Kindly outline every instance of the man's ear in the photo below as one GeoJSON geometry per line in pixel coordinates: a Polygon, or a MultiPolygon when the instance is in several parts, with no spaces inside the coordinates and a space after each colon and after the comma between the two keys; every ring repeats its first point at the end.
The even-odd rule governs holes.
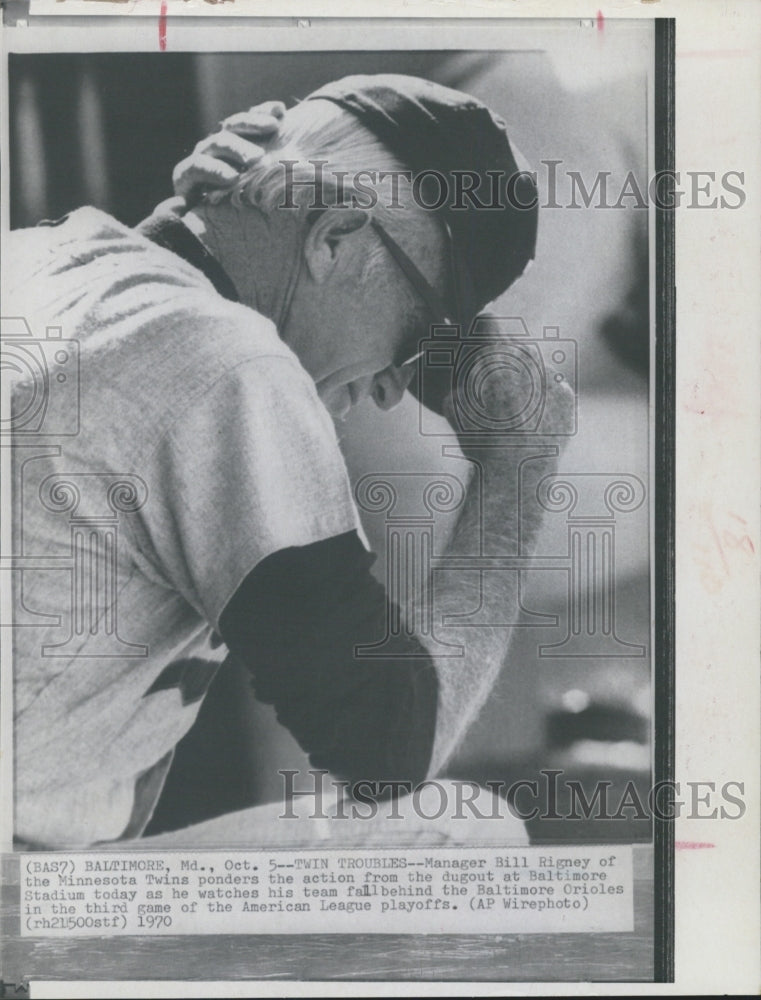
{"type": "Polygon", "coordinates": [[[306,263],[313,280],[318,283],[325,281],[335,270],[357,252],[353,237],[366,228],[370,221],[370,215],[365,209],[348,207],[333,207],[315,214],[307,233],[304,249],[306,263]]]}

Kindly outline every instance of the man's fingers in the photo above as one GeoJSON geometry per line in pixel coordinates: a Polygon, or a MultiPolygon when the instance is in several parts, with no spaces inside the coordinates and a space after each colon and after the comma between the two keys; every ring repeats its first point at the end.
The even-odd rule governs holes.
{"type": "Polygon", "coordinates": [[[207,137],[199,142],[191,155],[177,165],[173,172],[173,183],[176,194],[187,197],[198,185],[215,186],[228,186],[235,181],[241,172],[259,160],[264,154],[264,150],[259,146],[233,133],[219,132],[207,137]]]}
{"type": "Polygon", "coordinates": [[[176,194],[190,200],[189,195],[196,189],[200,191],[203,187],[222,188],[228,187],[236,181],[240,175],[240,170],[222,160],[207,155],[195,153],[175,166],[173,173],[173,183],[176,194]]]}
{"type": "Polygon", "coordinates": [[[209,156],[226,161],[230,165],[243,169],[248,167],[259,160],[264,154],[263,148],[241,136],[231,132],[221,131],[206,137],[197,144],[192,155],[191,159],[200,156],[209,156]]]}
{"type": "Polygon", "coordinates": [[[259,160],[265,152],[253,139],[267,140],[278,133],[286,106],[280,101],[269,101],[225,118],[220,124],[218,130],[200,141],[191,155],[180,162],[173,171],[173,181],[175,193],[191,201],[205,188],[227,188],[237,179],[241,172],[259,160]]]}
{"type": "Polygon", "coordinates": [[[233,132],[245,137],[258,138],[270,136],[277,132],[285,112],[285,105],[281,102],[272,101],[252,107],[247,111],[236,113],[220,121],[220,129],[233,132]]]}

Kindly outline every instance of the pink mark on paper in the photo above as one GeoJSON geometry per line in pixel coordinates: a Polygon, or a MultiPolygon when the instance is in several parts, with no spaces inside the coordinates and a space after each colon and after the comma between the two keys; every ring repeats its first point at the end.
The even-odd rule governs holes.
{"type": "Polygon", "coordinates": [[[714,848],[715,844],[708,842],[677,841],[676,841],[674,844],[676,850],[690,850],[714,848]]]}
{"type": "Polygon", "coordinates": [[[162,0],[159,16],[158,29],[158,38],[160,51],[166,51],[167,41],[167,4],[166,0],[162,0]]]}
{"type": "Polygon", "coordinates": [[[733,578],[738,570],[743,571],[755,560],[755,545],[748,531],[747,521],[734,511],[726,511],[722,517],[716,518],[706,506],[701,511],[704,528],[703,539],[696,547],[695,557],[700,570],[700,579],[708,594],[718,593],[727,581],[733,578]]]}
{"type": "Polygon", "coordinates": [[[601,10],[598,10],[596,18],[597,27],[598,31],[602,31],[604,28],[604,16],[601,10]]]}

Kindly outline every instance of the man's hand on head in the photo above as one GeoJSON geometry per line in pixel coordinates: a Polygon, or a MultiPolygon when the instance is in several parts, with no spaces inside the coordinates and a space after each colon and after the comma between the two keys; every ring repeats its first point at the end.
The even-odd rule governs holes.
{"type": "Polygon", "coordinates": [[[236,181],[242,172],[255,163],[264,155],[264,150],[258,142],[269,141],[278,133],[285,111],[283,102],[271,101],[252,107],[247,111],[234,114],[222,120],[217,130],[200,141],[189,156],[176,165],[173,172],[173,182],[175,194],[184,198],[187,205],[192,205],[206,192],[212,201],[218,191],[219,196],[236,181]]]}

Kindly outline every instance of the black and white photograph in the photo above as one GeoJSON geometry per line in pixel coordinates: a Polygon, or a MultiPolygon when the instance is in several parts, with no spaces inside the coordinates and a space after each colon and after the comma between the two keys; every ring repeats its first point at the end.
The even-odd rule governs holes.
{"type": "MultiPolygon", "coordinates": [[[[743,775],[697,790],[674,773],[674,209],[713,205],[731,221],[748,197],[742,164],[674,172],[674,21],[597,16],[384,30],[375,22],[322,31],[310,20],[235,37],[238,25],[180,27],[163,5],[135,44],[126,26],[86,42],[88,17],[70,18],[65,44],[33,43],[35,24],[5,24],[5,129],[2,255],[3,683],[5,829],[3,920],[5,986],[36,980],[186,980],[245,981],[654,983],[674,981],[674,818],[746,815],[743,775]]],[[[723,559],[752,561],[755,550],[740,510],[712,514],[723,559]]],[[[721,588],[716,554],[703,556],[704,589],[721,588]]]]}

